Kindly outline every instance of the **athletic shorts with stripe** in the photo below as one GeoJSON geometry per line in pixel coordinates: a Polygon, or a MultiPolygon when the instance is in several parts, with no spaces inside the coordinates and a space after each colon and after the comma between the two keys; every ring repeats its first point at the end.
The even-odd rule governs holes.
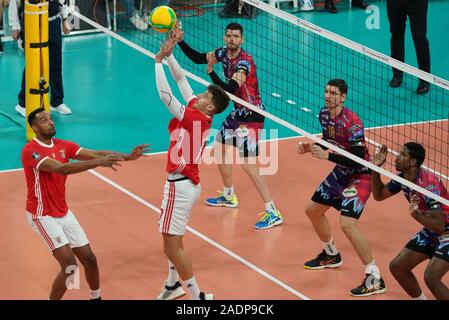
{"type": "Polygon", "coordinates": [[[83,229],[70,209],[64,217],[57,218],[50,216],[37,216],[33,217],[32,213],[27,212],[27,219],[35,232],[42,238],[49,249],[53,251],[65,245],[69,244],[71,248],[81,247],[87,245],[89,242],[83,229]]]}
{"type": "Polygon", "coordinates": [[[161,212],[159,222],[159,232],[172,235],[184,235],[191,213],[192,208],[198,199],[201,192],[201,188],[200,184],[196,185],[192,183],[190,179],[186,179],[179,181],[166,181],[164,189],[164,197],[161,206],[161,212]]]}

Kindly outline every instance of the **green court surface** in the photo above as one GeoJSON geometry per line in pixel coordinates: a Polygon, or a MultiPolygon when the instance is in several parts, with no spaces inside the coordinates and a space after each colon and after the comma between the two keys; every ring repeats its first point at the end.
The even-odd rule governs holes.
{"type": "MultiPolygon", "coordinates": [[[[151,143],[153,152],[166,151],[169,141],[167,126],[171,116],[158,97],[154,77],[154,60],[104,34],[99,34],[68,37],[64,38],[63,59],[63,73],[65,89],[65,103],[72,108],[73,114],[68,116],[53,114],[57,129],[57,137],[74,141],[87,148],[128,151],[136,144],[151,143]]],[[[18,51],[15,43],[9,42],[5,44],[5,52],[0,58],[0,113],[0,145],[2,152],[0,170],[12,169],[21,167],[20,158],[21,149],[26,142],[24,129],[8,117],[24,125],[24,119],[15,110],[24,62],[23,54],[18,51]]],[[[359,9],[350,9],[342,5],[339,13],[333,15],[323,12],[296,13],[287,6],[283,8],[311,22],[387,55],[389,54],[389,25],[386,17],[385,2],[376,2],[380,9],[380,30],[369,30],[365,28],[366,13],[359,9]]],[[[444,35],[449,26],[446,15],[449,10],[449,1],[430,1],[429,9],[428,36],[430,44],[432,61],[432,73],[449,80],[449,38],[444,35]]],[[[313,62],[296,47],[295,43],[286,39],[284,48],[276,48],[276,37],[296,32],[298,28],[293,26],[283,27],[282,32],[277,31],[276,20],[270,19],[272,33],[261,34],[253,29],[267,18],[267,14],[259,14],[255,20],[238,19],[247,31],[249,53],[261,49],[252,43],[266,43],[266,49],[276,58],[276,49],[283,54],[293,52],[290,63],[297,64],[313,69],[313,62]]],[[[298,88],[306,93],[299,96],[298,106],[306,101],[315,108],[309,116],[314,119],[322,103],[320,82],[329,75],[325,74],[311,82],[318,84],[310,89],[299,82],[298,88]],[[307,90],[313,91],[313,99],[307,99],[307,90]]],[[[270,110],[273,92],[264,92],[264,84],[272,81],[276,68],[261,67],[259,72],[262,94],[268,111],[287,120],[284,109],[270,110]]],[[[417,66],[413,42],[408,28],[406,39],[406,63],[417,66]]],[[[287,74],[279,75],[279,91],[285,95],[292,89],[287,67],[287,74]]],[[[266,129],[279,128],[279,138],[297,134],[267,119],[266,129]]],[[[368,116],[364,120],[366,126],[393,123],[388,117],[382,120],[378,114],[375,123],[368,116]]],[[[393,97],[399,104],[407,94],[407,90],[417,85],[412,82],[408,88],[399,89],[393,97]]],[[[421,114],[419,119],[414,119],[412,114],[406,113],[396,121],[404,122],[433,118],[431,114],[427,116],[421,114]]],[[[300,126],[310,132],[317,132],[318,123],[309,119],[300,126]]],[[[194,27],[199,18],[184,19],[186,33],[195,31],[194,27]]],[[[149,35],[148,49],[153,51],[162,36],[149,35]]],[[[190,79],[194,92],[202,92],[206,88],[190,79]]],[[[353,108],[358,111],[356,105],[363,105],[356,93],[352,96],[353,108]]],[[[218,128],[226,114],[214,118],[213,128],[218,128]]],[[[293,114],[292,121],[296,126],[303,119],[293,114]]],[[[439,105],[449,107],[449,101],[442,101],[439,105]]],[[[207,75],[203,73],[197,75],[208,81],[207,75]]],[[[363,78],[361,72],[362,82],[378,80],[363,78]]],[[[374,73],[383,69],[376,64],[374,73]]],[[[208,11],[207,15],[214,15],[217,11],[208,11]]],[[[334,56],[327,62],[336,63],[334,56]]],[[[224,24],[234,19],[220,21],[224,24]]],[[[305,37],[299,33],[293,37],[305,37]]],[[[383,84],[375,84],[379,89],[383,84]]],[[[186,70],[192,69],[187,65],[186,70]]],[[[210,47],[201,49],[214,49],[210,47]]]]}

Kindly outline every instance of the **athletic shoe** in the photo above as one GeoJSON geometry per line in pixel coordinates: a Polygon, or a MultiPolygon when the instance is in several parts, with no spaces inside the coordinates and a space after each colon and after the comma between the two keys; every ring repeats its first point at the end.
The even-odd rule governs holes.
{"type": "Polygon", "coordinates": [[[213,206],[223,206],[233,208],[237,207],[239,203],[236,195],[231,196],[233,197],[227,198],[225,197],[223,192],[219,191],[216,191],[221,194],[218,197],[205,199],[205,203],[208,205],[213,206]]]}
{"type": "Polygon", "coordinates": [[[384,281],[382,278],[379,279],[370,274],[366,274],[366,276],[362,283],[357,287],[351,290],[350,293],[353,296],[358,297],[362,297],[369,296],[374,294],[378,294],[385,293],[386,289],[384,281]]]}
{"type": "Polygon", "coordinates": [[[129,19],[130,21],[134,26],[135,28],[141,31],[145,31],[148,27],[148,25],[142,18],[138,13],[134,13],[129,19]]]}
{"type": "Polygon", "coordinates": [[[264,214],[264,215],[261,220],[257,222],[254,226],[255,228],[260,230],[263,229],[268,229],[281,224],[283,223],[283,219],[280,212],[276,210],[275,212],[267,210],[267,211],[263,212],[258,215],[260,215],[264,214]]]}
{"type": "Polygon", "coordinates": [[[64,115],[68,115],[72,113],[71,109],[66,105],[64,104],[60,104],[60,105],[56,107],[50,106],[51,111],[57,112],[64,115]]]}
{"type": "Polygon", "coordinates": [[[335,268],[341,266],[343,262],[339,253],[336,255],[332,256],[327,254],[324,249],[323,250],[316,258],[311,260],[304,263],[304,268],[307,269],[311,269],[315,270],[327,268],[335,268]]]}
{"type": "Polygon", "coordinates": [[[200,300],[214,300],[214,296],[213,294],[203,293],[205,292],[200,292],[200,300]]]}
{"type": "Polygon", "coordinates": [[[166,282],[164,282],[164,286],[162,288],[160,293],[157,297],[156,300],[173,300],[182,296],[185,295],[185,291],[184,291],[180,282],[178,281],[172,286],[167,286],[166,282]]]}
{"type": "Polygon", "coordinates": [[[19,105],[16,105],[15,109],[21,116],[26,117],[26,109],[23,107],[19,105]]]}

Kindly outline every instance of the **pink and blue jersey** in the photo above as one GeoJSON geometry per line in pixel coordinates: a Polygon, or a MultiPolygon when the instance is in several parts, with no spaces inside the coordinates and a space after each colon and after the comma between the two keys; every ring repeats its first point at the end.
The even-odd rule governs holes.
{"type": "MultiPolygon", "coordinates": [[[[394,180],[391,180],[387,185],[388,190],[393,194],[397,194],[402,190],[404,195],[409,203],[412,195],[417,195],[420,199],[418,209],[424,211],[441,210],[445,212],[446,234],[449,229],[449,207],[433,199],[421,194],[394,180]]],[[[424,228],[415,235],[406,247],[412,250],[420,252],[432,256],[436,247],[441,247],[440,234],[426,228],[424,228]]],[[[434,174],[420,168],[414,181],[415,184],[422,187],[427,190],[446,199],[449,199],[448,192],[440,180],[434,174]]],[[[399,177],[403,177],[403,173],[399,173],[399,177]]],[[[448,255],[444,254],[444,259],[447,259],[448,255]]]]}
{"type": "MultiPolygon", "coordinates": [[[[370,157],[366,146],[363,123],[357,115],[345,106],[335,118],[332,118],[330,112],[327,107],[321,109],[319,116],[319,120],[322,127],[323,139],[336,146],[349,152],[351,152],[351,147],[357,146],[361,146],[365,148],[364,159],[370,162],[370,157]]],[[[355,174],[369,174],[369,170],[365,167],[358,169],[348,167],[343,165],[337,164],[334,170],[334,172],[342,177],[349,176],[355,174]]]]}
{"type": "MultiPolygon", "coordinates": [[[[420,197],[420,202],[418,209],[422,211],[441,210],[445,212],[446,226],[449,226],[449,207],[406,186],[392,179],[387,185],[388,189],[391,193],[396,194],[402,190],[406,199],[410,202],[411,195],[416,195],[420,197]]],[[[416,185],[420,186],[434,194],[446,199],[449,199],[449,195],[446,189],[443,184],[437,176],[430,172],[422,169],[421,168],[418,172],[414,182],[416,185]]],[[[403,177],[403,173],[399,173],[399,177],[403,177]]]]}
{"type": "MultiPolygon", "coordinates": [[[[216,60],[222,63],[225,77],[226,77],[227,81],[231,80],[233,76],[236,72],[243,71],[246,76],[246,80],[239,88],[235,95],[240,98],[250,103],[263,109],[263,106],[260,94],[256,69],[256,66],[252,57],[252,56],[242,49],[237,57],[231,59],[228,54],[228,50],[226,47],[222,47],[215,50],[215,56],[216,60]]],[[[235,119],[247,122],[252,122],[263,121],[264,117],[235,102],[234,109],[231,113],[235,119]]]]}

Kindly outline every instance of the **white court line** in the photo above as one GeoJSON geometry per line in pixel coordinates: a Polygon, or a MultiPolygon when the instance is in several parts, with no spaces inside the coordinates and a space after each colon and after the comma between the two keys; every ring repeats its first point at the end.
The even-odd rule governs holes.
{"type": "MultiPolygon", "coordinates": [[[[302,294],[268,273],[243,258],[230,250],[224,247],[218,243],[210,239],[203,234],[188,226],[187,225],[187,230],[194,234],[205,241],[222,251],[258,273],[263,276],[285,289],[294,295],[304,300],[311,300],[310,298],[302,294]]],[[[93,170],[89,170],[90,173],[124,193],[134,199],[140,203],[156,212],[158,214],[160,214],[160,209],[131,192],[108,178],[97,172],[93,170]]]]}

